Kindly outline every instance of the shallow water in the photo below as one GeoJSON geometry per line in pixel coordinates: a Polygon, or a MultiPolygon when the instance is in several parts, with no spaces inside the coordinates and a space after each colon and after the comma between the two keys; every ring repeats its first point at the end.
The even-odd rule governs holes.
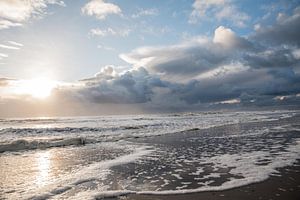
{"type": "Polygon", "coordinates": [[[271,175],[277,174],[276,168],[292,165],[300,156],[300,119],[297,111],[278,111],[274,112],[229,112],[207,113],[190,113],[171,115],[151,115],[129,116],[61,118],[23,119],[1,119],[0,142],[0,197],[6,199],[63,199],[93,199],[97,197],[135,193],[155,194],[186,193],[198,191],[223,190],[265,180],[271,175]]]}

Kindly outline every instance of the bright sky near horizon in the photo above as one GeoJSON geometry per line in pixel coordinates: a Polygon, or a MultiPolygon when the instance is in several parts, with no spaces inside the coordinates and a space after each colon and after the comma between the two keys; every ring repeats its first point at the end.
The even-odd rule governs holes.
{"type": "Polygon", "coordinates": [[[118,113],[131,113],[175,111],[216,108],[241,108],[248,107],[283,106],[294,107],[300,105],[300,0],[181,0],[59,0],[0,0],[0,116],[63,115],[72,115],[118,113]]]}

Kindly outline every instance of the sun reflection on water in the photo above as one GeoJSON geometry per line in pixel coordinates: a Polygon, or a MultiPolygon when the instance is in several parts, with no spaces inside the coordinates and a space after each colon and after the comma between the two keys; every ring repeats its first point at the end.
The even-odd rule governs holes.
{"type": "Polygon", "coordinates": [[[42,152],[38,153],[36,159],[37,165],[37,169],[38,171],[36,177],[36,183],[38,186],[42,186],[46,185],[46,184],[49,180],[49,175],[51,163],[51,155],[50,151],[45,151],[47,152],[42,152]]]}

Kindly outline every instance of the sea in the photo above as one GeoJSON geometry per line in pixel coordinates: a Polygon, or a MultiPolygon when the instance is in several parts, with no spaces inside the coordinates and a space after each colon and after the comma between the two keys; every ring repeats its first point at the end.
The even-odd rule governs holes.
{"type": "Polygon", "coordinates": [[[163,195],[225,190],[267,180],[271,176],[281,176],[278,169],[299,164],[300,154],[300,111],[294,110],[276,110],[274,111],[231,111],[133,115],[78,117],[66,117],[18,118],[0,119],[0,199],[97,199],[124,196],[132,194],[163,195]]]}

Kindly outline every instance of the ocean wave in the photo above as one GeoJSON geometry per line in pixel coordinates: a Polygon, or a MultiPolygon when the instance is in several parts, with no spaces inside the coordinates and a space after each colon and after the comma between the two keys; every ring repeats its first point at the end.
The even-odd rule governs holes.
{"type": "Polygon", "coordinates": [[[72,133],[93,132],[101,132],[108,131],[125,130],[138,129],[142,129],[152,127],[156,127],[163,126],[163,123],[156,123],[152,124],[143,124],[127,126],[123,126],[105,127],[62,127],[42,128],[6,128],[0,129],[0,135],[9,134],[30,134],[49,133],[72,133]]]}
{"type": "Polygon", "coordinates": [[[12,141],[14,142],[6,143],[0,143],[0,153],[11,151],[31,150],[38,149],[44,149],[54,147],[61,147],[73,145],[83,145],[97,142],[97,141],[85,138],[84,138],[78,137],[80,138],[70,138],[46,140],[41,139],[39,140],[27,140],[23,139],[12,141]]]}
{"type": "MultiPolygon", "coordinates": [[[[59,147],[73,145],[80,145],[84,137],[85,143],[105,141],[116,141],[126,139],[148,137],[181,132],[196,132],[200,130],[232,124],[251,123],[251,122],[258,123],[265,121],[269,121],[269,118],[265,118],[265,115],[276,115],[271,119],[284,120],[279,117],[285,116],[283,118],[294,116],[294,113],[274,113],[260,114],[262,117],[249,113],[235,113],[237,115],[232,117],[214,116],[217,114],[212,114],[213,118],[199,117],[206,115],[203,113],[184,113],[180,115],[200,115],[196,117],[186,118],[177,120],[174,118],[164,118],[164,116],[158,117],[149,121],[141,121],[147,118],[139,117],[131,119],[125,117],[116,119],[102,118],[80,119],[64,119],[62,121],[69,120],[77,125],[77,127],[73,127],[69,124],[63,127],[41,127],[37,126],[24,127],[3,127],[0,131],[0,152],[9,151],[17,151],[24,150],[41,149],[53,147],[59,147]],[[86,121],[95,120],[93,119],[101,120],[91,124],[85,124],[86,121]],[[76,120],[85,122],[82,124],[76,124],[76,120]],[[103,122],[103,120],[111,120],[108,124],[103,122]],[[239,117],[239,115],[245,116],[242,121],[239,117]],[[141,119],[139,122],[133,122],[137,119],[141,119]]],[[[248,134],[257,135],[252,130],[252,133],[248,133],[235,135],[234,133],[217,135],[212,134],[210,137],[239,137],[243,135],[247,136],[248,134]]],[[[286,127],[281,127],[279,131],[287,129],[286,127]]],[[[50,120],[48,119],[32,119],[33,121],[36,120],[50,120]]],[[[289,130],[299,130],[299,127],[294,128],[289,130]]],[[[228,116],[233,115],[234,113],[230,113],[225,115],[228,116]]],[[[50,119],[54,121],[58,119],[50,119]]],[[[259,131],[257,134],[262,134],[259,131]]],[[[25,119],[30,121],[31,119],[25,119]]]]}
{"type": "MultiPolygon", "coordinates": [[[[18,134],[28,133],[26,134],[34,133],[38,134],[39,133],[67,133],[87,132],[99,132],[107,130],[108,128],[89,127],[55,127],[53,128],[7,128],[0,130],[0,134],[5,134],[9,133],[18,134]]],[[[112,129],[118,129],[116,128],[109,128],[112,129]]]]}

